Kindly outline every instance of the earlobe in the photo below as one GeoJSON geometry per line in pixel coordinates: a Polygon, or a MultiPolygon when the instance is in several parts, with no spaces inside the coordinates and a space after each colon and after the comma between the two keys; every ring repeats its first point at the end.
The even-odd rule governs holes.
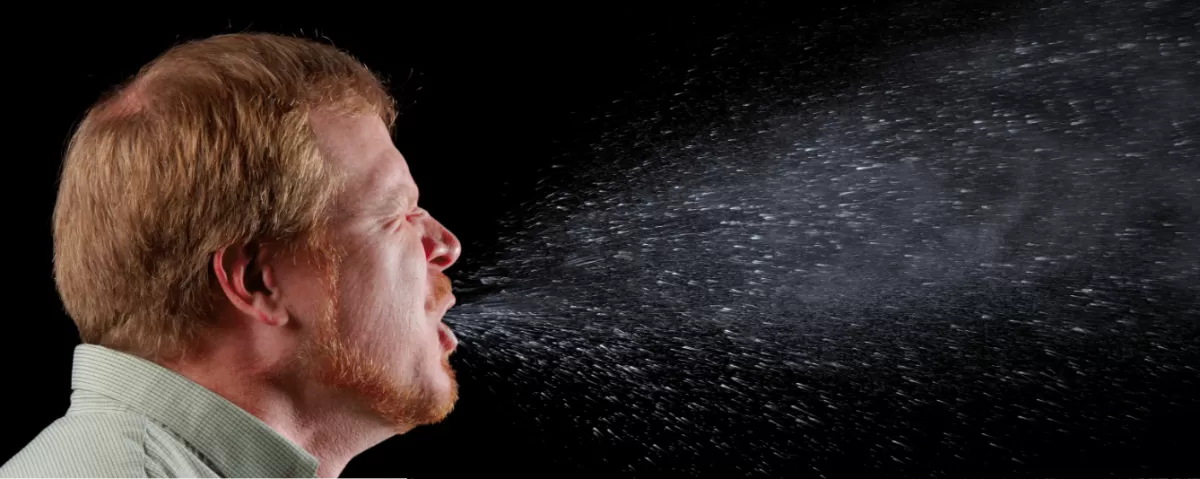
{"type": "Polygon", "coordinates": [[[259,319],[264,323],[271,326],[279,326],[287,323],[286,317],[277,316],[270,313],[264,312],[260,312],[259,319]]]}

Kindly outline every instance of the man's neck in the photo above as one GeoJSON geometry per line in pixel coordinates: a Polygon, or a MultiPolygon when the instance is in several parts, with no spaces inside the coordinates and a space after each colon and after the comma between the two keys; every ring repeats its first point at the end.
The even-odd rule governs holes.
{"type": "Polygon", "coordinates": [[[169,368],[228,400],[257,418],[278,433],[310,453],[319,460],[318,477],[338,477],[352,458],[401,432],[385,424],[357,400],[343,392],[333,391],[295,374],[272,374],[253,370],[237,359],[239,355],[232,351],[216,351],[202,355],[203,359],[165,364],[169,368]]]}

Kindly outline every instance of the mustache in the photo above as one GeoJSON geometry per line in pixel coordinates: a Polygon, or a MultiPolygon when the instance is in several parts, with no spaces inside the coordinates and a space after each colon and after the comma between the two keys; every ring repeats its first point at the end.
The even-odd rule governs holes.
{"type": "Polygon", "coordinates": [[[450,279],[443,273],[437,272],[433,274],[433,296],[439,304],[443,299],[452,294],[452,287],[450,279]]]}

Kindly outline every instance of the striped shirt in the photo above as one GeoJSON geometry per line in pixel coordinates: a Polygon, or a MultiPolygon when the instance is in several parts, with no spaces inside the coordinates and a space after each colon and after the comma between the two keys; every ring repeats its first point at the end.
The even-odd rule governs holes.
{"type": "Polygon", "coordinates": [[[316,477],[318,460],[250,414],[215,393],[164,367],[134,356],[95,345],[77,346],[74,356],[71,404],[65,415],[47,427],[23,449],[0,468],[1,477],[316,477]]]}

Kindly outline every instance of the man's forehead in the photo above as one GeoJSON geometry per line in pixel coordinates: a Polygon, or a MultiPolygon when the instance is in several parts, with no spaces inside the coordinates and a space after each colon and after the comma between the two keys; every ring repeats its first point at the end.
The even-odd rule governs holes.
{"type": "Polygon", "coordinates": [[[312,116],[314,130],[328,160],[334,163],[342,171],[345,188],[342,205],[353,210],[363,207],[372,211],[381,208],[390,208],[396,201],[416,202],[418,190],[403,156],[396,148],[386,127],[378,118],[367,115],[343,116],[318,114],[312,116]],[[357,203],[362,207],[350,206],[357,203]]]}

